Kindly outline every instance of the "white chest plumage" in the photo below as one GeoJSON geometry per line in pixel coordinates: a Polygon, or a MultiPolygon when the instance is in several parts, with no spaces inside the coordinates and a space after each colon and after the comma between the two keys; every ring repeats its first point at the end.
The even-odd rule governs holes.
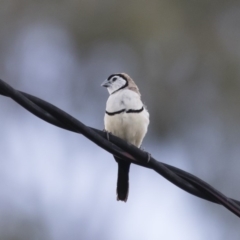
{"type": "Polygon", "coordinates": [[[138,93],[128,89],[123,89],[109,96],[106,106],[106,111],[109,113],[113,113],[118,112],[122,110],[126,110],[119,113],[112,115],[105,113],[104,121],[105,129],[115,135],[133,144],[139,148],[146,133],[149,122],[149,114],[143,104],[138,93]],[[131,110],[141,110],[143,106],[143,110],[139,112],[131,112],[131,110]]]}

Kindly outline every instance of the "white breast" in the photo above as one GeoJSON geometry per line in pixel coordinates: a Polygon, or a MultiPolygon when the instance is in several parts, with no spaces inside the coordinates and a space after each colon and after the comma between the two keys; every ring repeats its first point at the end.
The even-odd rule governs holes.
{"type": "Polygon", "coordinates": [[[141,101],[140,97],[137,93],[127,89],[124,89],[109,96],[106,106],[106,111],[111,112],[120,111],[118,110],[124,109],[128,110],[129,109],[140,109],[143,105],[142,101],[141,101]]]}
{"type": "MultiPolygon", "coordinates": [[[[140,146],[145,135],[149,124],[149,114],[145,108],[142,112],[138,113],[128,113],[124,112],[111,116],[105,113],[104,121],[105,129],[115,135],[139,147],[140,146]]],[[[107,102],[106,111],[110,112],[114,112],[119,111],[123,109],[129,110],[130,109],[137,110],[142,108],[143,104],[138,94],[128,89],[124,89],[112,95],[110,95],[107,102]]]]}

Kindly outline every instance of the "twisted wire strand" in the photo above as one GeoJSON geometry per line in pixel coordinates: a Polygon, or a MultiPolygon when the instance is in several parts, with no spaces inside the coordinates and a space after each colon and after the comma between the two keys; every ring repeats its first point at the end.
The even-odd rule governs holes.
{"type": "Polygon", "coordinates": [[[203,199],[222,205],[240,218],[240,201],[229,198],[199,178],[187,172],[164,163],[159,162],[146,152],[123,140],[111,134],[107,135],[107,133],[94,128],[89,127],[57,107],[41,99],[27,93],[16,90],[2,80],[0,78],[0,95],[12,98],[16,102],[27,110],[41,119],[60,128],[84,135],[87,138],[110,153],[125,160],[143,167],[149,168],[155,171],[172,183],[191,194],[203,199]]]}

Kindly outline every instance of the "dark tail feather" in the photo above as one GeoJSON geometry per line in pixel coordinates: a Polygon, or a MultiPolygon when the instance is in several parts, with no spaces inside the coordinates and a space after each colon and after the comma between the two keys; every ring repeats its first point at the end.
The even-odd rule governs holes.
{"type": "Polygon", "coordinates": [[[118,171],[117,188],[117,200],[125,201],[126,202],[128,197],[129,185],[129,175],[130,163],[126,162],[115,157],[116,162],[117,160],[118,166],[118,171]]]}

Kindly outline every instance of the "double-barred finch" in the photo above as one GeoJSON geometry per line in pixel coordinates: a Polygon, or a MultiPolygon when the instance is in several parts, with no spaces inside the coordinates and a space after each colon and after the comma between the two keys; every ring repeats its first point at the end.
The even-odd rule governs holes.
{"type": "MultiPolygon", "coordinates": [[[[104,119],[105,130],[138,147],[140,147],[143,139],[147,131],[149,123],[149,113],[144,105],[141,100],[141,95],[137,86],[131,78],[127,74],[123,73],[117,74],[112,74],[103,82],[101,86],[106,87],[110,95],[107,101],[106,105],[106,109],[104,119]]],[[[118,164],[117,196],[117,200],[127,201],[129,188],[129,176],[130,163],[120,159],[116,157],[114,157],[118,164]]]]}

